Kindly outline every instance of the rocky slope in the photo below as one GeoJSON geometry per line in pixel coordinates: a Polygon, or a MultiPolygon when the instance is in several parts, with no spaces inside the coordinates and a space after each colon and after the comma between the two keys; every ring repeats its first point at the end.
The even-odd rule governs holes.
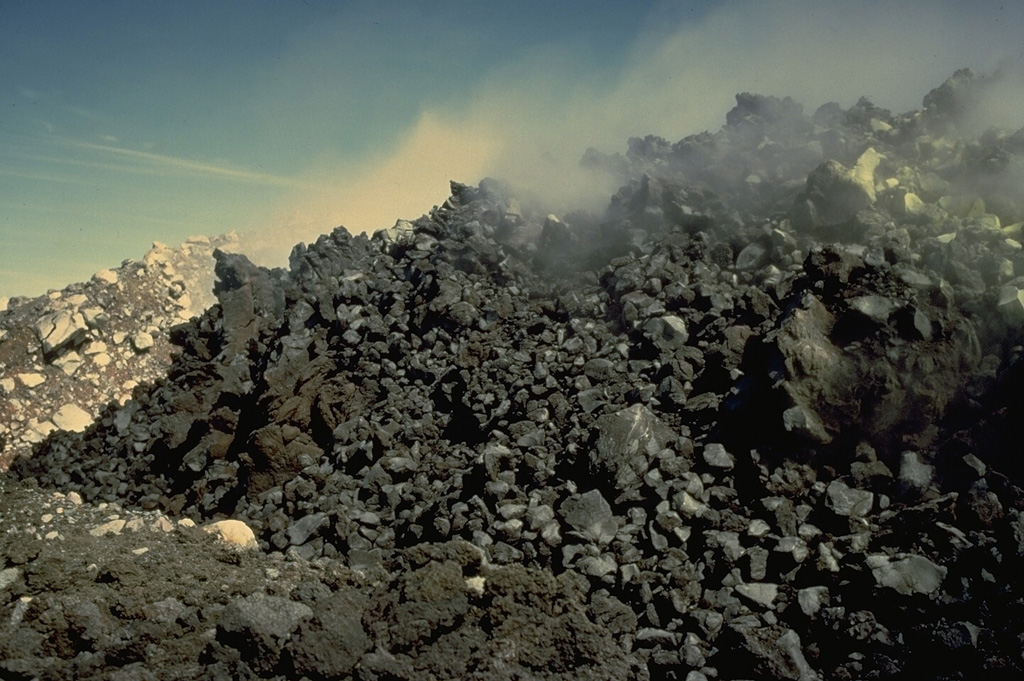
{"type": "Polygon", "coordinates": [[[199,314],[216,301],[211,292],[214,279],[212,252],[218,248],[229,250],[238,240],[233,234],[213,238],[193,236],[175,250],[156,242],[140,261],[126,261],[118,268],[99,272],[88,282],[75,284],[41,297],[4,299],[0,308],[0,403],[0,470],[5,470],[16,457],[26,455],[50,433],[59,428],[80,433],[109,402],[125,403],[136,386],[161,379],[170,365],[169,328],[199,314]]]}
{"type": "MultiPolygon", "coordinates": [[[[623,179],[605,214],[550,215],[520,202],[501,183],[453,184],[451,197],[431,214],[366,238],[338,230],[292,252],[289,271],[258,269],[240,255],[217,252],[217,306],[170,333],[180,352],[165,379],[123,405],[109,405],[83,434],[57,432],[12,467],[4,496],[40,494],[20,479],[85,500],[205,523],[227,517],[254,529],[259,549],[231,555],[239,571],[214,579],[223,591],[185,584],[149,594],[132,578],[101,571],[76,586],[32,576],[53,562],[42,519],[5,520],[1,668],[11,675],[134,678],[144,669],[158,678],[503,678],[810,679],[1019,677],[1022,671],[1024,523],[1019,452],[1024,255],[1020,244],[1024,133],[972,128],[972,104],[1001,82],[962,70],[926,96],[921,110],[896,115],[862,100],[848,110],[828,104],[809,116],[792,100],[741,94],[722,129],[670,143],[655,137],[631,140],[625,156],[587,152],[584,164],[623,179]],[[319,576],[278,581],[282,564],[319,576]],[[25,530],[39,540],[38,554],[22,556],[25,530]]],[[[183,561],[214,551],[169,532],[183,561]]],[[[84,557],[108,547],[88,542],[70,554],[84,557]]]]}

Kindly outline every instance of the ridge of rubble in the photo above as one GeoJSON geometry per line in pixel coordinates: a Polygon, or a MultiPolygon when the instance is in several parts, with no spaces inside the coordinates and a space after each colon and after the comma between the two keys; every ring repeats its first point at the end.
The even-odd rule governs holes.
{"type": "Polygon", "coordinates": [[[170,368],[173,346],[167,341],[170,328],[200,314],[216,300],[213,294],[213,250],[237,248],[237,235],[229,234],[216,237],[192,236],[175,249],[158,242],[139,260],[125,260],[119,267],[98,271],[89,282],[76,283],[41,296],[7,299],[0,313],[0,452],[0,471],[5,470],[15,458],[28,455],[33,447],[58,428],[78,432],[87,428],[108,402],[126,403],[136,386],[155,382],[170,368]]]}
{"type": "Polygon", "coordinates": [[[112,503],[204,523],[230,518],[251,527],[259,547],[240,560],[287,560],[348,576],[307,586],[252,579],[162,633],[191,646],[170,662],[158,640],[133,630],[106,593],[61,601],[60,586],[13,578],[1,587],[14,624],[0,624],[19,643],[0,646],[0,669],[31,675],[133,673],[150,663],[191,678],[490,679],[813,679],[1019,677],[1023,671],[1024,465],[1019,457],[1024,369],[1024,199],[1015,181],[1024,165],[1024,131],[973,130],[970,103],[1000,82],[960,71],[925,97],[922,110],[895,115],[863,99],[848,109],[826,104],[810,116],[793,100],[742,93],[721,130],[670,143],[654,136],[632,139],[624,156],[587,151],[583,165],[623,180],[604,214],[549,215],[495,180],[451,185],[451,196],[427,215],[366,236],[338,229],[292,251],[288,270],[256,267],[244,255],[215,251],[218,303],[169,335],[179,349],[165,379],[104,410],[85,433],[56,432],[11,467],[10,475],[96,503],[112,503]],[[39,641],[52,631],[70,642],[62,648],[39,641]]]}

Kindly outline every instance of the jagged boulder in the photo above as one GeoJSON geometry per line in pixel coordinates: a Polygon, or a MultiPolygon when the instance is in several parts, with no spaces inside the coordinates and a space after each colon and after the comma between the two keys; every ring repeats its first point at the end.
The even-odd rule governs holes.
{"type": "Polygon", "coordinates": [[[875,172],[881,160],[880,154],[870,147],[858,159],[853,167],[849,168],[834,160],[827,161],[808,175],[805,189],[796,200],[793,215],[795,225],[802,229],[811,229],[841,225],[851,221],[858,212],[871,208],[876,201],[875,172]]]}

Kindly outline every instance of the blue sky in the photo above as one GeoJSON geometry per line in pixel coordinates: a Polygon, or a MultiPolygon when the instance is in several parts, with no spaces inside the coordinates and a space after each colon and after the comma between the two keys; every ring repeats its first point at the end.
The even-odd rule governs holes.
{"type": "Polygon", "coordinates": [[[925,92],[961,66],[990,69],[1001,59],[1022,60],[1024,13],[1020,3],[756,1],[682,2],[361,2],[214,0],[208,2],[0,0],[0,296],[40,294],[143,254],[154,239],[175,245],[189,235],[241,231],[256,258],[279,265],[291,245],[345,223],[352,231],[390,226],[398,217],[414,218],[445,199],[449,178],[471,183],[492,174],[581,203],[607,190],[582,185],[571,174],[587,145],[618,152],[630,135],[661,134],[671,139],[719,126],[737,91],[795,96],[810,109],[829,100],[849,105],[862,94],[893,108],[916,108],[925,92]]]}

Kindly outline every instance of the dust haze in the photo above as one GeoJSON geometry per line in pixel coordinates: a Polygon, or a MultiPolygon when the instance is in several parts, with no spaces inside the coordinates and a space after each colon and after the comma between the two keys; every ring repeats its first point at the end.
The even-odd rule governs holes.
{"type": "MultiPolygon", "coordinates": [[[[562,213],[576,208],[600,212],[615,188],[613,179],[581,169],[578,162],[589,146],[604,152],[624,152],[629,137],[655,134],[674,141],[690,134],[719,129],[738,92],[794,97],[809,113],[827,101],[849,106],[862,96],[897,113],[922,108],[922,97],[962,66],[987,74],[999,69],[1017,87],[998,90],[1024,94],[1023,56],[1007,50],[1019,49],[1024,7],[1011,3],[967,11],[963,3],[858,1],[825,5],[807,0],[767,2],[722,2],[698,23],[687,22],[672,2],[653,10],[626,61],[613,70],[595,72],[577,59],[571,45],[554,44],[500,66],[462,100],[425,109],[397,145],[369,158],[311,168],[301,190],[286,196],[277,209],[245,233],[243,249],[264,265],[282,265],[295,242],[309,241],[341,224],[354,233],[390,227],[398,218],[415,219],[446,199],[450,180],[474,184],[486,176],[504,179],[522,196],[533,197],[548,212],[562,213]]],[[[972,112],[972,126],[998,125],[1014,130],[1024,125],[1023,97],[1001,95],[996,99],[981,99],[972,112]]]]}

